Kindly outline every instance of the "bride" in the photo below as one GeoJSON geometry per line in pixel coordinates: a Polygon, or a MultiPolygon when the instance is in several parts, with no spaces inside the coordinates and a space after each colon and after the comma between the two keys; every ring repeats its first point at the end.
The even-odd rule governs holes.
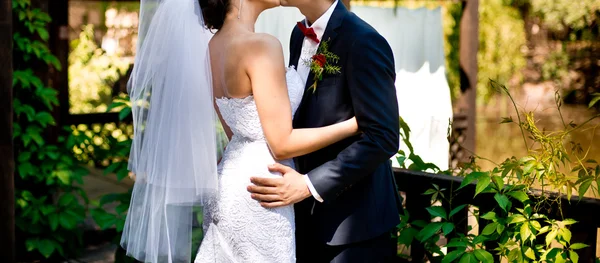
{"type": "Polygon", "coordinates": [[[246,190],[252,176],[273,177],[282,175],[268,172],[268,165],[278,162],[294,167],[291,158],[313,152],[358,133],[356,121],[352,119],[322,128],[306,129],[292,129],[292,117],[302,100],[305,84],[295,69],[285,67],[281,44],[271,35],[254,33],[254,25],[261,12],[279,5],[279,0],[141,0],[138,50],[129,86],[134,122],[134,138],[131,150],[129,169],[136,174],[136,180],[121,242],[129,255],[143,262],[190,262],[198,248],[195,262],[295,262],[294,213],[292,206],[271,209],[263,208],[246,190]],[[215,127],[221,121],[229,142],[219,162],[217,153],[221,148],[215,127]],[[201,245],[191,241],[199,235],[204,236],[201,245]]]}

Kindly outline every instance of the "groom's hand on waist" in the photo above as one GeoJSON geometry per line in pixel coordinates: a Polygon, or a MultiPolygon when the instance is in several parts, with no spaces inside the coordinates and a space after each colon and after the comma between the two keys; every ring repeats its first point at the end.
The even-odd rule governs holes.
{"type": "Polygon", "coordinates": [[[299,202],[311,196],[309,189],[303,176],[292,168],[277,163],[268,167],[271,172],[277,172],[283,175],[281,178],[275,178],[253,177],[251,179],[252,185],[248,186],[247,189],[251,194],[252,198],[260,202],[261,206],[268,208],[273,208],[291,205],[299,202]]]}

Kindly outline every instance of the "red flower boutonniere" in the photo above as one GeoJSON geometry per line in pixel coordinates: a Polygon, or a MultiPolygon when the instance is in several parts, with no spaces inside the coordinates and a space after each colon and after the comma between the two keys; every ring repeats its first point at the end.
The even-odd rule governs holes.
{"type": "Polygon", "coordinates": [[[314,82],[309,89],[314,93],[316,90],[318,82],[323,79],[323,74],[337,74],[341,73],[341,67],[335,65],[339,62],[339,57],[328,50],[328,41],[323,41],[319,46],[315,55],[309,61],[305,61],[310,68],[310,72],[314,74],[314,82]]]}

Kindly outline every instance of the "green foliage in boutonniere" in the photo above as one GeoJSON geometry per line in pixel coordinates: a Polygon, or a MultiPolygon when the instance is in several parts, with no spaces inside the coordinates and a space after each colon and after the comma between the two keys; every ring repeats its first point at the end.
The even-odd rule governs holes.
{"type": "Polygon", "coordinates": [[[314,82],[309,89],[314,93],[317,87],[317,83],[323,79],[323,74],[328,74],[332,75],[341,73],[341,67],[336,65],[339,61],[339,57],[333,53],[329,51],[329,41],[323,41],[319,46],[315,55],[311,59],[310,61],[304,61],[310,66],[310,72],[314,74],[314,82]]]}

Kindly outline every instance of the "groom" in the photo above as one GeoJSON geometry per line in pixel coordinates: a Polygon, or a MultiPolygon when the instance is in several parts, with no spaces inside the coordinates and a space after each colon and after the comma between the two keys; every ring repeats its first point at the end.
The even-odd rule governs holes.
{"type": "Polygon", "coordinates": [[[298,262],[391,262],[396,255],[396,243],[391,237],[391,232],[399,222],[398,209],[399,199],[394,182],[390,159],[397,151],[399,143],[399,127],[398,108],[395,89],[395,69],[392,51],[385,39],[369,25],[352,13],[338,0],[281,0],[282,5],[297,7],[306,17],[292,32],[290,46],[290,62],[306,80],[306,90],[301,104],[294,117],[294,128],[309,128],[327,126],[356,116],[361,134],[318,151],[295,159],[297,171],[279,164],[269,167],[270,171],[284,173],[283,179],[252,178],[249,189],[254,199],[259,200],[264,207],[273,207],[295,204],[297,255],[298,262]],[[317,47],[328,42],[328,51],[340,57],[336,65],[331,61],[326,62],[340,67],[340,72],[333,74],[324,73],[321,79],[315,79],[315,73],[307,64],[317,52],[317,47]],[[264,192],[265,186],[269,188],[268,193],[264,192]]]}

